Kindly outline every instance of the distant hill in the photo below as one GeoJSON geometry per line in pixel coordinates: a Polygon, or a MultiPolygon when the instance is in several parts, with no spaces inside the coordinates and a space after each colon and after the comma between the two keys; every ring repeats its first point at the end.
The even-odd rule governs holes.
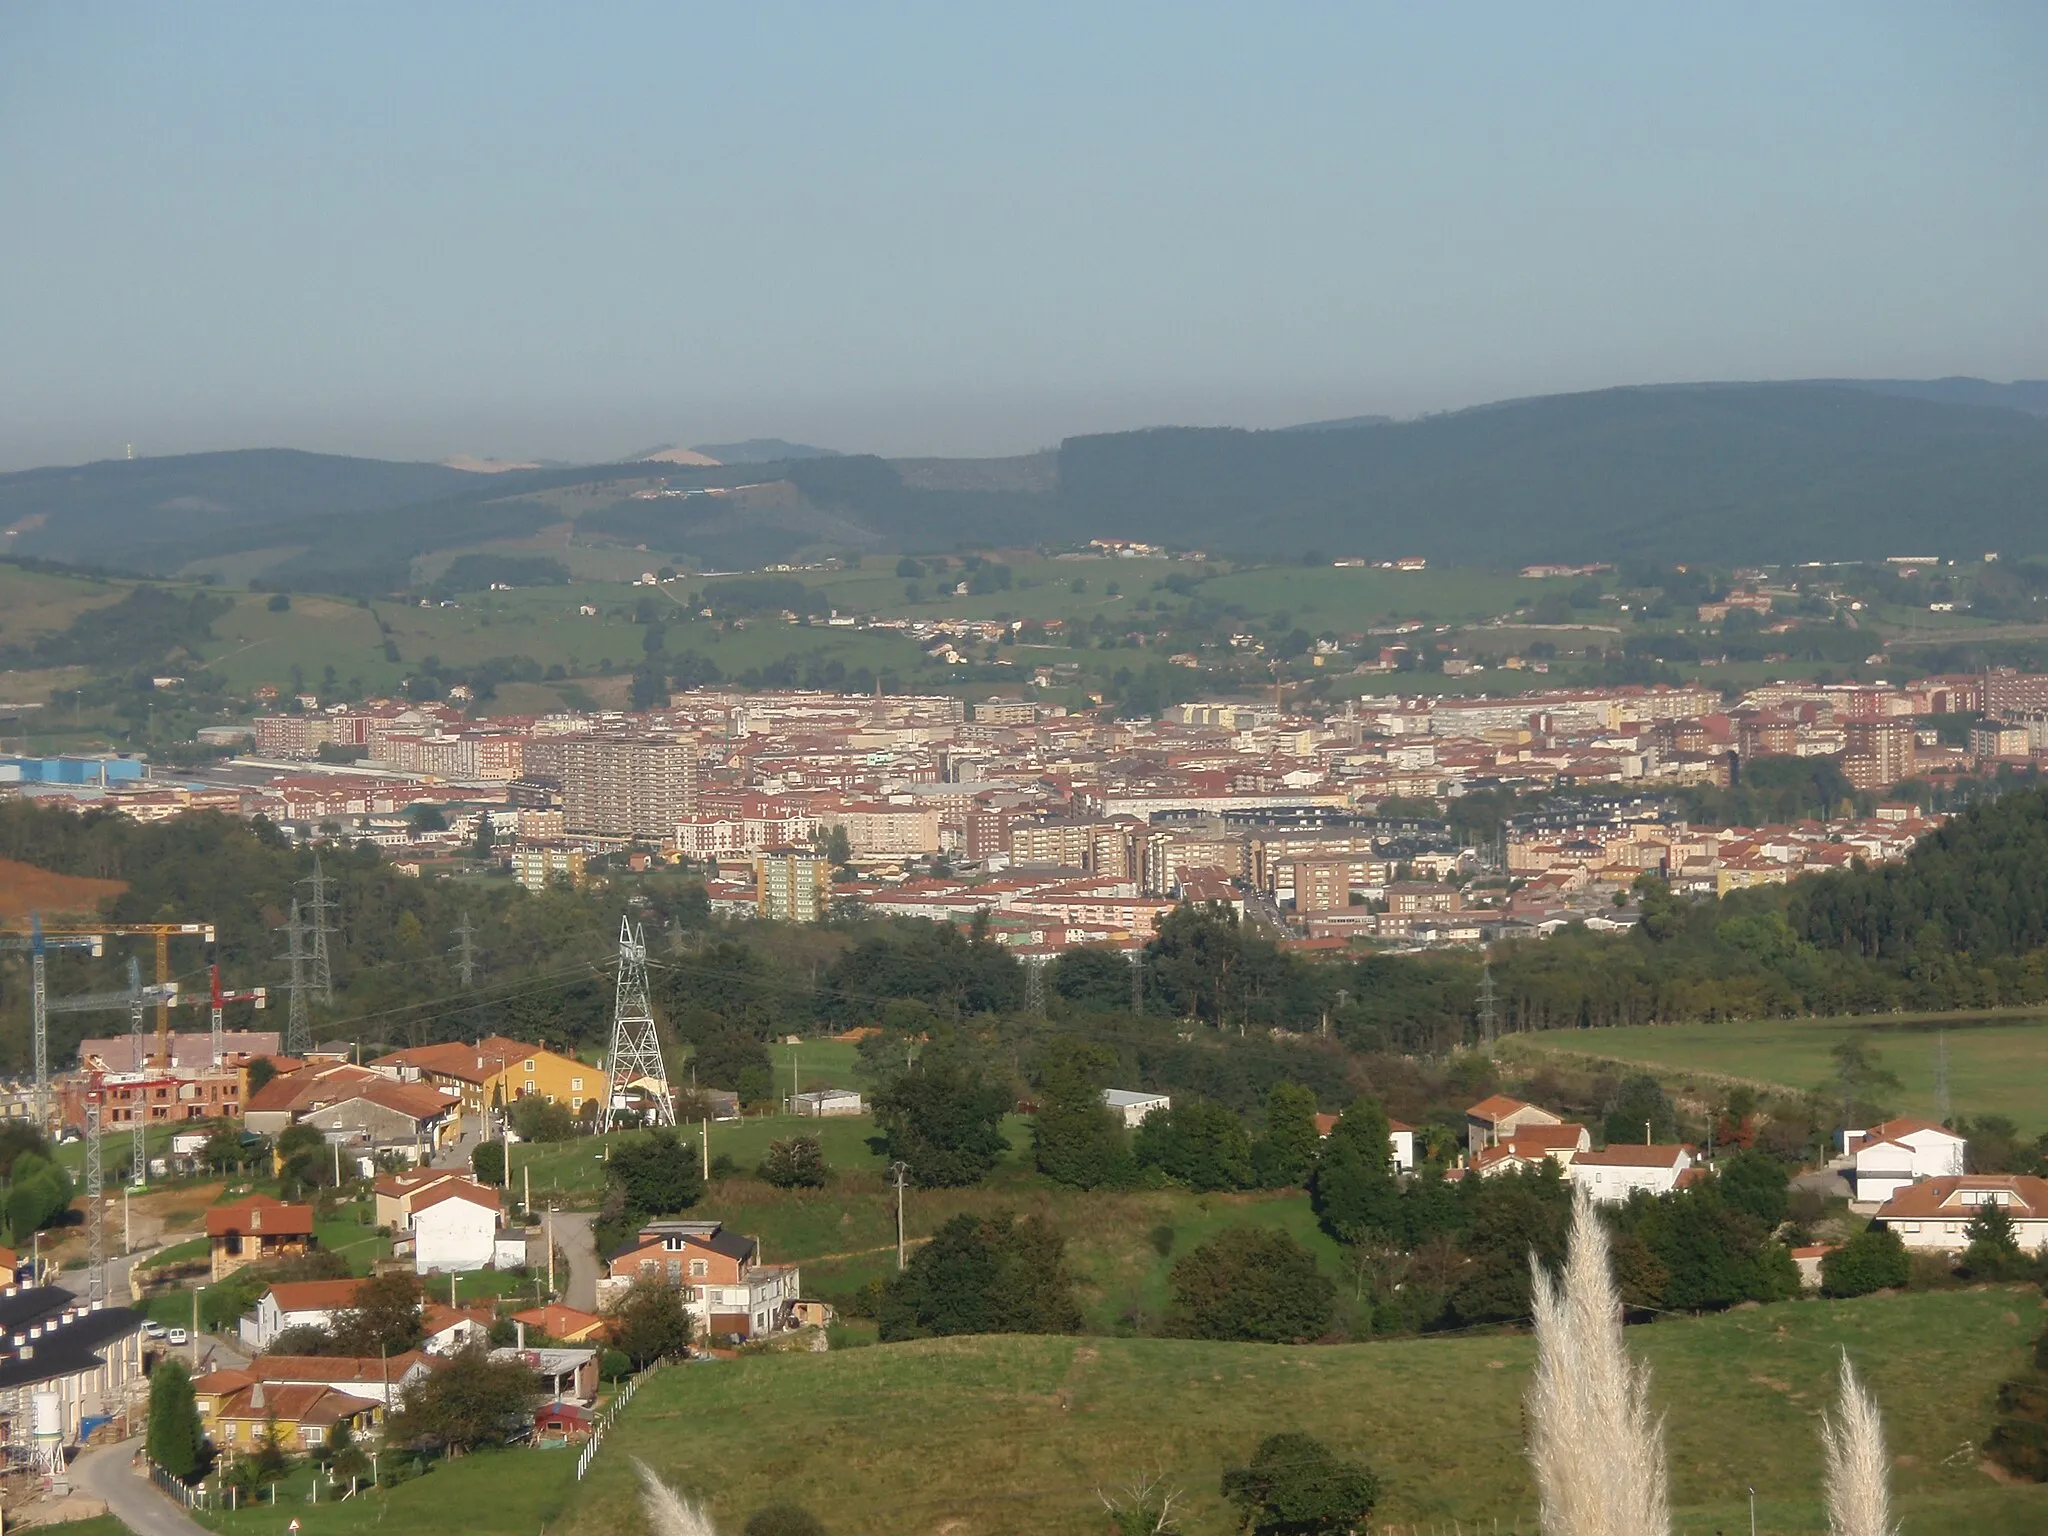
{"type": "Polygon", "coordinates": [[[841,457],[840,451],[772,438],[758,438],[732,443],[699,445],[693,450],[722,464],[755,464],[841,457]]]}
{"type": "Polygon", "coordinates": [[[1272,431],[1176,427],[1071,438],[1056,451],[994,459],[883,459],[762,440],[682,452],[705,459],[777,448],[791,456],[713,464],[666,461],[484,473],[272,450],[111,463],[0,476],[0,527],[16,528],[4,552],[167,573],[236,557],[236,571],[305,589],[375,592],[404,589],[415,557],[524,537],[575,516],[579,533],[718,568],[881,549],[913,552],[1120,535],[1267,559],[1422,556],[1438,562],[1509,567],[1540,560],[1655,558],[1723,563],[1876,557],[1925,550],[1951,556],[2048,554],[2048,418],[2023,409],[2042,385],[1948,380],[1653,386],[1515,400],[1401,423],[1369,418],[1272,431]]]}
{"type": "Polygon", "coordinates": [[[1394,422],[1395,418],[1383,415],[1363,415],[1351,417],[1297,424],[1280,430],[1291,432],[1312,432],[1349,429],[1361,427],[1386,425],[1394,422]]]}
{"type": "Polygon", "coordinates": [[[1810,382],[1951,404],[2015,410],[2048,417],[2048,380],[2018,380],[2004,384],[1968,377],[1952,377],[1936,380],[1818,380],[1810,382]]]}

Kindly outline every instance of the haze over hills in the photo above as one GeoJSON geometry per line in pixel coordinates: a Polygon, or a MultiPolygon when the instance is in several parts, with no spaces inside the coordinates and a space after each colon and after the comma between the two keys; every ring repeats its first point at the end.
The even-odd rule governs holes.
{"type": "Polygon", "coordinates": [[[680,452],[671,459],[493,473],[270,450],[113,462],[0,476],[0,523],[10,552],[170,572],[236,556],[267,579],[346,591],[399,588],[412,558],[575,523],[575,534],[723,568],[811,555],[1129,537],[1258,558],[1422,555],[1439,562],[1509,566],[1540,560],[1651,558],[1720,562],[1869,558],[1904,552],[2048,554],[2048,418],[2048,384],[1942,380],[1650,386],[1516,400],[1399,423],[1370,417],[1275,431],[1171,427],[1070,438],[1055,452],[983,460],[885,459],[765,439],[680,452]]]}

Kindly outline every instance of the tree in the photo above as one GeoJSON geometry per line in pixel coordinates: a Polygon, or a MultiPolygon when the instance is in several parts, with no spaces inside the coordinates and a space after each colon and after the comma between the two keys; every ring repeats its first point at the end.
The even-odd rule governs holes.
{"type": "Polygon", "coordinates": [[[446,815],[440,807],[423,802],[412,805],[406,812],[406,818],[415,833],[438,832],[446,831],[448,827],[446,815]]]}
{"type": "Polygon", "coordinates": [[[506,1177],[506,1148],[499,1140],[483,1140],[472,1149],[471,1158],[473,1175],[478,1182],[493,1188],[504,1186],[506,1177]]]}
{"type": "Polygon", "coordinates": [[[1313,1091],[1294,1082],[1276,1082],[1266,1096],[1264,1130],[1252,1147],[1252,1170],[1255,1183],[1264,1188],[1306,1187],[1316,1163],[1319,1141],[1315,1122],[1316,1100],[1313,1091]]]}
{"type": "Polygon", "coordinates": [[[1311,1188],[1311,1201],[1325,1229],[1343,1242],[1385,1241],[1401,1235],[1400,1190],[1392,1168],[1389,1123],[1379,1103],[1362,1097],[1343,1113],[1321,1149],[1311,1188]]]}
{"type": "Polygon", "coordinates": [[[1730,1206],[1751,1216],[1773,1232],[1785,1219],[1789,1201],[1787,1171],[1782,1163],[1765,1153],[1746,1149],[1725,1160],[1718,1173],[1722,1197],[1730,1206]]]}
{"type": "Polygon", "coordinates": [[[274,1482],[284,1477],[291,1470],[293,1459],[274,1412],[267,1416],[263,1430],[254,1442],[250,1459],[251,1470],[257,1483],[274,1482]]]}
{"type": "Polygon", "coordinates": [[[1064,1241],[1050,1226],[1032,1217],[1019,1221],[1006,1212],[988,1216],[960,1215],[947,1222],[884,1287],[880,1309],[880,1336],[884,1342],[931,1336],[994,1333],[1070,1333],[1080,1331],[1082,1318],[1064,1256],[1064,1241]]]}
{"type": "Polygon", "coordinates": [[[725,1029],[709,1036],[697,1047],[693,1057],[698,1085],[734,1091],[744,1102],[758,1102],[769,1098],[773,1091],[773,1067],[766,1045],[759,1039],[741,1030],[725,1029]]]}
{"type": "Polygon", "coordinates": [[[190,1481],[202,1465],[204,1454],[204,1432],[189,1374],[182,1362],[173,1356],[160,1360],[150,1378],[150,1411],[146,1445],[149,1459],[182,1481],[190,1481]]]}
{"type": "Polygon", "coordinates": [[[1321,1336],[1329,1327],[1335,1292],[1333,1283],[1319,1271],[1314,1257],[1283,1230],[1259,1225],[1228,1228],[1176,1261],[1170,1275],[1172,1302],[1165,1332],[1177,1337],[1264,1342],[1305,1342],[1321,1336]]]}
{"type": "Polygon", "coordinates": [[[487,1347],[475,1343],[455,1354],[444,1368],[421,1377],[406,1390],[398,1411],[387,1421],[386,1443],[394,1448],[427,1449],[438,1447],[457,1453],[483,1446],[505,1444],[528,1427],[542,1396],[539,1376],[516,1360],[491,1360],[487,1347]]]}
{"type": "Polygon", "coordinates": [[[1199,1192],[1247,1188],[1252,1182],[1250,1139],[1240,1118],[1225,1106],[1195,1098],[1149,1114],[1133,1136],[1133,1151],[1139,1166],[1153,1168],[1199,1192]]]}
{"type": "Polygon", "coordinates": [[[1084,1190],[1128,1184],[1135,1170],[1128,1135],[1121,1117],[1103,1102],[1100,1082],[1115,1065],[1114,1054],[1099,1044],[1062,1040],[1049,1047],[1040,1065],[1041,1102],[1032,1126],[1034,1164],[1041,1173],[1059,1183],[1084,1190]]]}
{"type": "Polygon", "coordinates": [[[1284,1433],[1268,1437],[1259,1445],[1248,1466],[1227,1470],[1222,1477],[1222,1493],[1239,1511],[1238,1529],[1254,1536],[1313,1536],[1362,1532],[1380,1493],[1380,1481],[1365,1465],[1339,1460],[1321,1441],[1302,1433],[1284,1433]]]}
{"type": "Polygon", "coordinates": [[[614,1346],[631,1358],[635,1369],[645,1369],[659,1359],[684,1356],[689,1350],[693,1325],[679,1288],[655,1277],[644,1276],[636,1280],[612,1312],[612,1338],[614,1346]]]}
{"type": "Polygon", "coordinates": [[[398,1354],[420,1347],[425,1338],[422,1311],[424,1295],[420,1281],[409,1271],[399,1270],[364,1279],[357,1288],[353,1304],[333,1315],[331,1329],[338,1353],[362,1358],[383,1353],[398,1354]]]}
{"type": "Polygon", "coordinates": [[[265,1353],[280,1356],[318,1356],[342,1353],[337,1347],[332,1333],[321,1325],[306,1323],[288,1327],[273,1335],[265,1349],[265,1353]]]}
{"type": "Polygon", "coordinates": [[[73,1185],[67,1173],[48,1158],[36,1152],[23,1150],[16,1153],[5,1203],[7,1223],[17,1248],[27,1246],[35,1231],[57,1224],[67,1211],[73,1198],[73,1185]]]}
{"type": "Polygon", "coordinates": [[[1676,1138],[1676,1115],[1671,1100],[1653,1076],[1639,1074],[1623,1080],[1609,1101],[1603,1125],[1603,1137],[1609,1145],[1642,1143],[1646,1139],[1666,1144],[1676,1138]]]}
{"type": "Polygon", "coordinates": [[[1962,1266],[1973,1279],[1994,1281],[2021,1277],[2030,1264],[2020,1248],[2014,1223],[2003,1205],[1995,1201],[1986,1201],[1978,1205],[1964,1230],[1967,1246],[1962,1258],[1962,1266]]]}
{"type": "Polygon", "coordinates": [[[556,1143],[572,1140],[576,1133],[575,1120],[567,1106],[537,1093],[519,1096],[513,1100],[509,1113],[512,1130],[523,1142],[556,1143]]]}
{"type": "Polygon", "coordinates": [[[606,1177],[622,1193],[626,1208],[640,1218],[676,1214],[695,1205],[702,1196],[704,1188],[700,1156],[669,1128],[658,1128],[639,1139],[622,1141],[613,1147],[606,1177]]]}
{"type": "Polygon", "coordinates": [[[371,1460],[356,1443],[353,1431],[346,1419],[337,1419],[327,1435],[323,1449],[322,1458],[337,1481],[357,1479],[372,1470],[371,1460]]]}
{"type": "Polygon", "coordinates": [[[480,860],[487,860],[492,857],[495,841],[495,828],[491,815],[487,812],[479,814],[473,848],[474,857],[480,860]]]}
{"type": "Polygon", "coordinates": [[[998,1128],[1013,1099],[1002,1087],[984,1083],[979,1072],[956,1063],[945,1053],[929,1050],[911,1069],[875,1097],[875,1117],[886,1157],[905,1162],[915,1183],[922,1188],[969,1186],[984,1178],[1010,1144],[998,1128]]]}
{"type": "Polygon", "coordinates": [[[770,1142],[759,1167],[760,1178],[780,1188],[813,1188],[825,1186],[828,1179],[828,1170],[820,1139],[814,1135],[798,1135],[770,1142]]]}
{"type": "Polygon", "coordinates": [[[1824,1295],[1841,1298],[1865,1295],[1879,1290],[1903,1287],[1910,1279],[1910,1258],[1899,1235],[1887,1227],[1871,1226],[1821,1259],[1821,1288],[1824,1295]]]}

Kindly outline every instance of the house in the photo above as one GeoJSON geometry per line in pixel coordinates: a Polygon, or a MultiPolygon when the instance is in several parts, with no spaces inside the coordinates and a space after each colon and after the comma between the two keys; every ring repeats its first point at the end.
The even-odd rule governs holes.
{"type": "Polygon", "coordinates": [[[608,1276],[599,1286],[600,1309],[638,1280],[658,1280],[684,1289],[694,1324],[699,1334],[748,1338],[784,1329],[801,1291],[798,1266],[761,1264],[758,1241],[727,1230],[718,1221],[658,1221],[647,1224],[633,1242],[608,1258],[608,1276]]]}
{"type": "Polygon", "coordinates": [[[1118,1114],[1127,1128],[1135,1128],[1154,1112],[1170,1109],[1172,1100],[1168,1095],[1136,1091],[1106,1088],[1101,1091],[1104,1104],[1118,1114]]]}
{"type": "Polygon", "coordinates": [[[384,1357],[260,1355],[242,1369],[248,1379],[279,1385],[317,1385],[333,1387],[355,1397],[370,1398],[385,1407],[396,1407],[407,1388],[447,1363],[420,1350],[384,1357]]]}
{"type": "Polygon", "coordinates": [[[492,1350],[489,1358],[495,1361],[516,1361],[525,1365],[539,1377],[544,1394],[551,1399],[587,1406],[595,1401],[599,1379],[597,1350],[589,1348],[555,1347],[526,1348],[506,1347],[492,1350]]]}
{"type": "Polygon", "coordinates": [[[608,1334],[609,1324],[602,1316],[559,1304],[549,1304],[512,1314],[512,1321],[544,1338],[566,1344],[580,1344],[603,1338],[608,1334]]]}
{"type": "Polygon", "coordinates": [[[261,1193],[236,1202],[208,1209],[204,1218],[210,1253],[210,1276],[215,1282],[250,1263],[304,1256],[317,1246],[313,1231],[314,1217],[312,1206],[289,1203],[261,1193]]]}
{"type": "Polygon", "coordinates": [[[445,1183],[411,1201],[410,1222],[415,1270],[420,1274],[481,1269],[491,1266],[497,1257],[496,1242],[502,1209],[499,1193],[464,1178],[445,1183]]]}
{"type": "Polygon", "coordinates": [[[425,1352],[437,1356],[453,1355],[472,1342],[487,1339],[496,1317],[489,1307],[454,1307],[438,1302],[427,1302],[422,1309],[425,1352]]]}
{"type": "Polygon", "coordinates": [[[1495,1095],[1467,1108],[1467,1149],[1474,1153],[1507,1137],[1520,1128],[1536,1126],[1557,1126],[1563,1123],[1562,1117],[1536,1106],[1502,1095],[1495,1095]]]}
{"type": "Polygon", "coordinates": [[[372,1185],[375,1223],[398,1234],[410,1229],[413,1201],[453,1183],[473,1182],[467,1173],[456,1170],[420,1169],[401,1173],[381,1175],[372,1185]]]}
{"type": "Polygon", "coordinates": [[[268,1349],[279,1334],[296,1327],[331,1328],[335,1314],[353,1306],[362,1281],[357,1278],[276,1283],[259,1298],[255,1311],[241,1319],[239,1331],[243,1341],[259,1352],[268,1349]]]}
{"type": "Polygon", "coordinates": [[[1843,1132],[1844,1151],[1853,1161],[1853,1185],[1857,1202],[1883,1203],[1915,1180],[1960,1175],[1965,1171],[1966,1139],[1934,1122],[1900,1117],[1867,1129],[1843,1132]]]}
{"type": "Polygon", "coordinates": [[[1654,1195],[1668,1194],[1690,1182],[1687,1176],[1700,1164],[1692,1147],[1682,1144],[1665,1145],[1619,1144],[1597,1151],[1579,1151],[1570,1163],[1569,1176],[1575,1184],[1583,1184],[1597,1203],[1622,1203],[1639,1191],[1654,1195]]]}
{"type": "Polygon", "coordinates": [[[1802,1289],[1810,1292],[1819,1290],[1822,1281],[1821,1266],[1826,1255],[1836,1250],[1837,1245],[1824,1244],[1794,1247],[1789,1251],[1799,1276],[1802,1289]]]}
{"type": "Polygon", "coordinates": [[[308,1452],[323,1446],[337,1423],[346,1423],[354,1434],[365,1435],[382,1420],[384,1404],[324,1385],[284,1385],[257,1380],[217,1398],[211,1414],[202,1419],[217,1450],[230,1457],[252,1452],[273,1429],[288,1452],[308,1452]]]}
{"type": "Polygon", "coordinates": [[[1484,1173],[1506,1172],[1523,1165],[1538,1169],[1546,1159],[1568,1169],[1576,1159],[1591,1148],[1590,1132],[1582,1124],[1564,1122],[1555,1124],[1533,1124],[1519,1127],[1491,1146],[1471,1155],[1471,1164],[1484,1173]]]}
{"type": "Polygon", "coordinates": [[[350,1096],[302,1113],[297,1122],[320,1129],[327,1138],[370,1155],[392,1152],[417,1164],[456,1139],[459,1127],[459,1099],[449,1091],[420,1084],[377,1079],[350,1096]]]}
{"type": "Polygon", "coordinates": [[[852,1090],[828,1088],[795,1094],[786,1100],[787,1112],[796,1115],[816,1118],[860,1115],[866,1112],[862,1094],[852,1090]]]}
{"type": "MultiPolygon", "coordinates": [[[[1415,1128],[1399,1121],[1388,1118],[1390,1159],[1396,1172],[1404,1174],[1413,1172],[1416,1165],[1415,1128]]],[[[1327,1139],[1336,1126],[1341,1116],[1334,1114],[1318,1113],[1313,1117],[1318,1139],[1327,1139]]]]}
{"type": "Polygon", "coordinates": [[[1996,1203],[2011,1220],[2021,1250],[2038,1253],[2048,1246],[2048,1179],[2027,1175],[1962,1175],[1920,1179],[1898,1190],[1876,1214],[1875,1221],[1899,1234],[1904,1246],[1913,1251],[1959,1253],[1969,1245],[1965,1229],[1981,1205],[1996,1203]]]}
{"type": "Polygon", "coordinates": [[[572,1114],[581,1114],[586,1104],[604,1104],[607,1080],[604,1071],[544,1047],[490,1035],[471,1045],[457,1043],[400,1050],[372,1061],[372,1068],[391,1077],[454,1091],[465,1114],[481,1119],[487,1109],[522,1097],[539,1096],[567,1106],[572,1114]]]}

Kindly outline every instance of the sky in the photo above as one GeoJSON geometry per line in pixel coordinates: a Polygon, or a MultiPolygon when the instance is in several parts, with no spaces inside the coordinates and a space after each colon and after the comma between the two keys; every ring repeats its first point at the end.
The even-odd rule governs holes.
{"type": "Polygon", "coordinates": [[[99,4],[13,0],[0,7],[0,467],[274,445],[387,457],[614,458],[653,446],[772,436],[891,455],[1024,453],[1075,433],[1166,423],[1265,426],[1359,414],[1410,415],[1520,395],[1717,377],[2048,377],[2048,5],[2013,3],[1523,4],[910,3],[469,5],[99,4]]]}

